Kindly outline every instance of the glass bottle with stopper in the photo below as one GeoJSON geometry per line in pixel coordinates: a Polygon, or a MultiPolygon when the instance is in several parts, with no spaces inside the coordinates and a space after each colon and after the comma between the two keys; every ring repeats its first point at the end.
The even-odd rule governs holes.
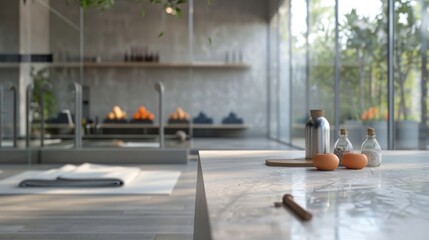
{"type": "Polygon", "coordinates": [[[367,168],[368,167],[376,167],[380,166],[382,159],[381,148],[376,138],[376,133],[374,128],[368,128],[367,133],[367,138],[363,143],[361,149],[361,153],[366,155],[368,160],[367,168]]]}
{"type": "Polygon", "coordinates": [[[340,165],[342,165],[342,158],[344,153],[353,152],[353,147],[351,143],[348,138],[348,133],[347,129],[343,128],[341,128],[339,132],[339,136],[337,140],[334,145],[334,151],[333,149],[334,154],[338,157],[340,161],[340,165]]]}

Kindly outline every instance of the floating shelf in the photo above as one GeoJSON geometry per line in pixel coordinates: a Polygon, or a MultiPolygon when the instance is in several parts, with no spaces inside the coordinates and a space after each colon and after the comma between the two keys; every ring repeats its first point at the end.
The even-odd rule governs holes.
{"type": "MultiPolygon", "coordinates": [[[[191,124],[167,124],[163,127],[172,129],[179,128],[205,129],[246,129],[251,126],[244,124],[191,124]]],[[[151,129],[155,129],[160,128],[158,124],[133,123],[102,123],[98,125],[98,128],[104,128],[127,129],[142,129],[146,128],[151,129]]],[[[50,124],[46,123],[44,128],[74,128],[74,124],[54,124],[50,123],[50,124]]],[[[32,128],[40,128],[40,124],[32,124],[32,128]]],[[[97,127],[93,124],[91,124],[91,128],[97,127]]]]}
{"type": "MultiPolygon", "coordinates": [[[[140,138],[144,139],[157,137],[159,132],[159,124],[135,123],[100,123],[99,125],[91,124],[84,135],[86,139],[114,139],[115,137],[121,139],[129,139],[140,138]]],[[[238,136],[243,134],[251,126],[244,124],[188,124],[179,123],[175,124],[167,124],[164,126],[165,136],[175,136],[175,133],[180,130],[190,134],[191,130],[193,137],[222,136],[238,136]]],[[[51,137],[60,138],[71,138],[73,131],[74,125],[64,124],[51,124],[45,124],[45,128],[53,130],[53,132],[50,132],[51,137]]],[[[32,128],[38,129],[40,128],[40,124],[32,124],[32,128]]]]}
{"type": "Polygon", "coordinates": [[[164,127],[166,128],[191,128],[192,126],[192,129],[245,129],[249,128],[249,125],[241,124],[191,124],[193,125],[187,124],[169,124],[164,127]]]}
{"type": "Polygon", "coordinates": [[[51,68],[78,68],[82,66],[85,68],[220,68],[243,69],[250,68],[250,64],[240,63],[235,63],[213,62],[194,62],[190,63],[182,62],[184,63],[176,62],[178,63],[156,62],[98,62],[86,62],[82,63],[76,62],[57,62],[53,63],[0,63],[0,68],[18,68],[25,65],[45,65],[51,68]]]}
{"type": "Polygon", "coordinates": [[[60,62],[56,63],[51,63],[49,67],[56,68],[74,68],[82,66],[86,68],[249,68],[250,65],[242,63],[235,63],[213,62],[195,62],[189,63],[185,62],[181,63],[179,62],[175,63],[175,62],[170,63],[164,62],[85,62],[82,64],[78,62],[60,62]]]}

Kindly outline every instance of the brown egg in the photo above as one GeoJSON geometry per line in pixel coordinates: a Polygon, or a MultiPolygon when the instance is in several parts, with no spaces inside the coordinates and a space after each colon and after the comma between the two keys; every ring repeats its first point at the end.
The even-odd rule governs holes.
{"type": "Polygon", "coordinates": [[[325,154],[316,154],[313,158],[313,166],[317,168],[318,170],[331,171],[335,170],[338,167],[339,163],[339,159],[335,154],[331,153],[327,153],[325,154]]]}
{"type": "Polygon", "coordinates": [[[368,162],[367,157],[365,154],[351,153],[347,153],[343,155],[342,162],[345,167],[349,169],[360,169],[364,168],[367,164],[368,162]]]}

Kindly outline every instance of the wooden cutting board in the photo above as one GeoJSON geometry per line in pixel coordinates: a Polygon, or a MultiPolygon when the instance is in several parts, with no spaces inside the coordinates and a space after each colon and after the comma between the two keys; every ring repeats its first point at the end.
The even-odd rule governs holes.
{"type": "Polygon", "coordinates": [[[291,167],[313,167],[313,161],[310,159],[298,158],[296,159],[267,159],[266,161],[266,165],[271,166],[291,167]]]}

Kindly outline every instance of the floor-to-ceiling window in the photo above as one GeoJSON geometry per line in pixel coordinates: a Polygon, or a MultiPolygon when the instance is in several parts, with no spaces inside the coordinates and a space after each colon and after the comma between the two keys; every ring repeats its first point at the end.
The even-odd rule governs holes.
{"type": "Polygon", "coordinates": [[[287,55],[291,61],[286,65],[280,61],[278,72],[288,71],[289,74],[281,74],[277,84],[281,86],[290,83],[289,89],[285,91],[291,94],[290,101],[278,101],[278,114],[287,114],[291,122],[290,126],[291,134],[289,138],[278,137],[298,147],[304,147],[304,126],[307,119],[309,109],[320,108],[325,110],[327,119],[331,124],[332,141],[336,138],[338,129],[343,126],[349,130],[349,137],[357,150],[365,138],[366,128],[371,127],[376,129],[378,139],[383,149],[427,149],[427,122],[428,114],[427,97],[428,65],[427,61],[428,31],[428,0],[363,1],[327,0],[315,0],[301,1],[289,0],[282,3],[278,11],[280,17],[282,12],[288,15],[282,17],[287,20],[278,22],[278,29],[287,29],[287,34],[280,35],[279,46],[291,46],[287,55]],[[394,22],[389,28],[389,3],[392,7],[390,18],[394,22]],[[389,80],[393,87],[389,90],[389,80]],[[389,138],[394,141],[389,145],[389,138]],[[393,49],[389,54],[389,46],[393,49]],[[393,74],[389,75],[389,69],[393,74]]]}

